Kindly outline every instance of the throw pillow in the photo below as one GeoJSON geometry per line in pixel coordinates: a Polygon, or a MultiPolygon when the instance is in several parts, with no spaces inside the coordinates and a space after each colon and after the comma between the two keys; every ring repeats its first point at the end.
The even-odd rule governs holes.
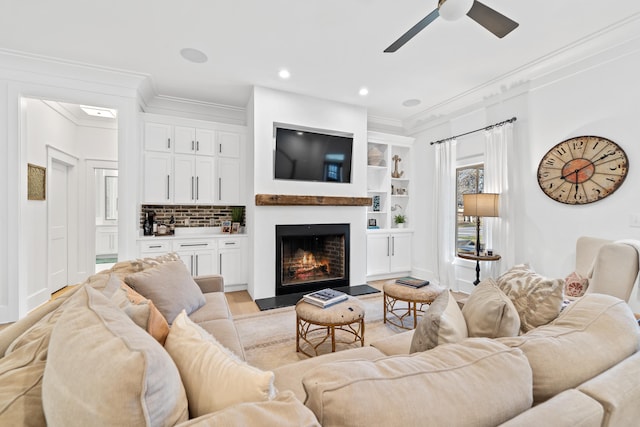
{"type": "Polygon", "coordinates": [[[152,336],[163,346],[169,331],[169,326],[164,316],[160,313],[151,300],[145,298],[124,283],[119,280],[119,286],[110,299],[119,307],[139,326],[145,330],[152,336]]]}
{"type": "Polygon", "coordinates": [[[89,287],[83,287],[69,301],[52,331],[42,386],[42,397],[45,416],[49,425],[143,425],[174,425],[188,419],[188,410],[185,391],[174,363],[158,342],[138,327],[117,307],[101,293],[89,287]]]}
{"type": "Polygon", "coordinates": [[[571,298],[577,298],[582,297],[585,293],[589,285],[588,278],[583,277],[576,272],[572,272],[565,280],[564,292],[566,297],[571,298]]]}
{"type": "Polygon", "coordinates": [[[126,276],[125,281],[131,288],[152,301],[170,325],[176,317],[183,309],[189,314],[205,304],[205,299],[200,289],[182,261],[169,261],[136,273],[126,276]]]}
{"type": "Polygon", "coordinates": [[[247,364],[221,345],[215,338],[188,318],[187,313],[183,311],[175,318],[166,341],[165,348],[177,366],[187,393],[190,415],[193,418],[225,408],[237,403],[266,401],[275,398],[274,376],[273,372],[260,370],[247,364]]]}
{"type": "Polygon", "coordinates": [[[425,351],[445,343],[454,343],[460,341],[468,336],[466,321],[453,295],[448,291],[443,291],[429,306],[416,328],[411,342],[410,353],[425,351]]]}
{"type": "Polygon", "coordinates": [[[512,336],[517,336],[520,329],[520,319],[517,311],[510,299],[500,290],[493,278],[487,278],[480,283],[473,291],[470,295],[462,310],[462,313],[466,321],[469,337],[483,337],[492,338],[512,336]]]}
{"type": "Polygon", "coordinates": [[[500,288],[512,301],[519,315],[521,323],[521,331],[525,333],[534,328],[548,323],[557,317],[560,313],[563,301],[564,280],[547,278],[537,274],[532,269],[516,266],[498,278],[497,283],[500,288]]]}

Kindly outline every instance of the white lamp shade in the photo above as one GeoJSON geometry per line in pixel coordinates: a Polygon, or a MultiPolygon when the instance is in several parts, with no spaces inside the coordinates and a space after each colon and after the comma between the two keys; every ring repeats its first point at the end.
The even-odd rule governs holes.
{"type": "Polygon", "coordinates": [[[462,17],[467,14],[473,5],[474,0],[440,0],[439,5],[439,15],[444,19],[450,21],[454,21],[462,17]]]}
{"type": "Polygon", "coordinates": [[[464,205],[463,214],[465,216],[488,217],[495,217],[499,216],[498,206],[499,200],[499,195],[494,193],[480,193],[476,194],[463,194],[463,207],[464,205]]]}

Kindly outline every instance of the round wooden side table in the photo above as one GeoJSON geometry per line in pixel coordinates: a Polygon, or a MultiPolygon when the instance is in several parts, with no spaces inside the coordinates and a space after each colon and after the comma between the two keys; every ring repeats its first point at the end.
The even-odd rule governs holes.
{"type": "Polygon", "coordinates": [[[480,261],[487,261],[491,262],[500,260],[501,256],[496,254],[494,255],[479,255],[473,254],[457,253],[457,256],[464,259],[472,260],[476,260],[476,279],[473,283],[477,286],[480,282],[479,275],[480,277],[480,261]]]}
{"type": "Polygon", "coordinates": [[[418,319],[418,315],[424,314],[424,305],[430,305],[435,299],[444,289],[438,285],[432,284],[427,285],[420,288],[415,288],[391,282],[383,285],[384,323],[389,323],[397,327],[410,330],[416,328],[418,319]],[[404,326],[404,319],[412,315],[413,317],[413,327],[404,326]],[[397,306],[399,301],[407,303],[407,308],[397,306]]]}
{"type": "Polygon", "coordinates": [[[365,310],[361,303],[355,298],[350,296],[347,300],[325,308],[319,307],[301,300],[296,305],[296,351],[311,357],[318,355],[318,348],[329,339],[331,340],[331,352],[336,352],[336,331],[346,332],[354,337],[349,341],[338,341],[342,343],[352,344],[359,341],[362,348],[364,345],[365,319],[365,310]],[[314,354],[308,352],[302,347],[310,347],[314,354]],[[317,334],[318,330],[325,332],[317,334]]]}

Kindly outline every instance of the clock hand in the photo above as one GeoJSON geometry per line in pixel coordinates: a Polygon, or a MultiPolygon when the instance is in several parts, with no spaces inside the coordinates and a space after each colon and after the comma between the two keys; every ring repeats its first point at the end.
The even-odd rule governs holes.
{"type": "Polygon", "coordinates": [[[595,162],[602,160],[609,156],[615,154],[613,153],[608,153],[603,155],[594,162],[590,162],[590,163],[571,172],[565,175],[562,175],[561,178],[566,180],[567,177],[575,173],[576,175],[576,181],[578,178],[578,172],[579,172],[584,169],[593,165],[595,166],[595,162]]]}

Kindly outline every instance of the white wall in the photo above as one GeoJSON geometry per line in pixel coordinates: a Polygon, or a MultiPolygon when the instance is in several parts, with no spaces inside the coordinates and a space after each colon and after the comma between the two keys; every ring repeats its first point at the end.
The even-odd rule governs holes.
{"type": "MultiPolygon", "coordinates": [[[[366,197],[367,114],[365,108],[263,88],[255,87],[248,115],[253,120],[249,125],[253,133],[253,170],[251,180],[255,194],[324,195],[366,197]],[[354,134],[352,165],[352,183],[327,183],[274,180],[273,163],[274,144],[273,133],[274,122],[328,130],[340,131],[354,134]]],[[[351,236],[350,283],[354,285],[366,283],[366,207],[338,207],[332,206],[310,207],[288,206],[283,207],[267,206],[256,207],[250,203],[248,215],[253,254],[253,268],[248,289],[254,299],[275,296],[275,224],[349,223],[351,236]]]]}
{"type": "MultiPolygon", "coordinates": [[[[640,215],[640,200],[636,194],[640,177],[640,168],[635,167],[640,156],[638,137],[640,133],[640,87],[637,83],[637,76],[640,71],[640,45],[636,43],[616,57],[609,52],[602,53],[603,58],[593,57],[588,60],[588,65],[578,63],[510,89],[477,105],[470,106],[464,111],[441,118],[430,128],[417,134],[416,152],[422,152],[429,163],[434,164],[433,148],[428,142],[517,116],[513,146],[516,162],[509,165],[513,173],[511,185],[516,211],[512,230],[516,240],[515,263],[527,262],[540,273],[553,277],[565,277],[574,269],[576,240],[581,234],[615,240],[626,238],[640,239],[640,228],[630,227],[630,214],[640,215]],[[625,182],[613,195],[592,204],[577,206],[561,204],[547,197],[539,188],[536,174],[539,161],[548,150],[563,140],[579,135],[596,135],[606,137],[617,143],[625,150],[630,162],[629,172],[625,182]]],[[[458,144],[458,161],[482,155],[483,137],[460,137],[458,144]]],[[[416,247],[415,268],[427,271],[435,271],[433,267],[435,246],[431,244],[416,247]]],[[[427,209],[431,208],[433,195],[432,178],[428,172],[418,170],[417,180],[426,182],[424,196],[417,204],[427,209]]],[[[457,262],[458,285],[461,290],[467,290],[475,272],[462,262],[457,262]]],[[[426,227],[416,227],[416,241],[433,241],[434,232],[426,227]]],[[[511,267],[500,264],[497,273],[511,267]]]]}

